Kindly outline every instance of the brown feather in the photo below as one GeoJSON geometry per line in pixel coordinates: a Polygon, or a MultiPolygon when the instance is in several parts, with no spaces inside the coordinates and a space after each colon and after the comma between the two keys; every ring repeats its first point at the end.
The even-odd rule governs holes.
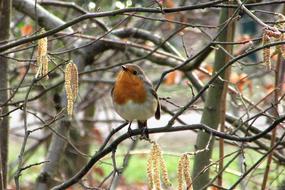
{"type": "Polygon", "coordinates": [[[118,76],[113,91],[112,95],[115,103],[120,104],[120,105],[125,103],[129,100],[131,100],[134,102],[139,103],[143,103],[146,99],[147,94],[144,87],[144,83],[138,78],[133,76],[128,72],[121,71],[118,76]]]}

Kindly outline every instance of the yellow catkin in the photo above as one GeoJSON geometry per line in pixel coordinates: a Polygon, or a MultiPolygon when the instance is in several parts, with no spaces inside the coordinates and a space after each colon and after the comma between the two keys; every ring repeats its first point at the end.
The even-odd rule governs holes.
{"type": "Polygon", "coordinates": [[[74,101],[75,101],[78,94],[78,70],[76,65],[74,64],[72,64],[71,71],[71,78],[73,93],[74,101]]]}
{"type": "MultiPolygon", "coordinates": [[[[277,45],[276,47],[275,45],[275,50],[273,54],[275,55],[276,54],[282,53],[281,46],[282,45],[277,45]]],[[[280,36],[276,41],[279,42],[277,41],[282,41],[283,35],[282,33],[280,36]]],[[[272,56],[272,55],[271,54],[271,56],[272,56]]]]}
{"type": "Polygon", "coordinates": [[[178,162],[178,169],[177,174],[178,184],[178,188],[176,189],[180,190],[183,190],[183,168],[184,156],[181,156],[178,162]]]}
{"type": "Polygon", "coordinates": [[[265,32],[267,36],[272,37],[278,39],[280,38],[281,34],[281,33],[276,26],[275,28],[274,26],[274,30],[267,30],[263,31],[265,32]]]}
{"type": "Polygon", "coordinates": [[[71,82],[71,67],[69,63],[66,67],[65,72],[65,87],[67,99],[67,111],[68,115],[72,115],[73,109],[73,96],[71,82]]]}
{"type": "MultiPolygon", "coordinates": [[[[283,57],[284,59],[285,57],[285,44],[281,44],[283,45],[280,45],[280,50],[283,57]]],[[[285,39],[285,35],[283,34],[282,33],[280,41],[284,41],[285,39]]]]}
{"type": "Polygon", "coordinates": [[[285,19],[285,16],[282,14],[278,14],[278,18],[277,23],[278,21],[277,28],[282,29],[284,29],[285,27],[285,21],[284,23],[285,19]]]}
{"type": "Polygon", "coordinates": [[[192,185],[192,181],[190,171],[190,162],[187,154],[184,154],[183,167],[183,171],[185,182],[186,182],[187,190],[193,190],[192,185]]]}
{"type": "Polygon", "coordinates": [[[68,115],[72,115],[73,111],[73,106],[77,96],[78,92],[78,72],[77,67],[74,63],[70,62],[70,63],[66,65],[65,74],[65,87],[67,99],[67,111],[68,115]]]}
{"type": "Polygon", "coordinates": [[[163,182],[165,186],[170,186],[171,184],[169,179],[167,170],[165,160],[163,159],[162,152],[158,144],[154,142],[152,142],[152,146],[147,162],[147,173],[148,183],[149,189],[161,190],[161,186],[160,175],[162,175],[162,182],[163,182]]]}
{"type": "MultiPolygon", "coordinates": [[[[47,53],[47,46],[48,42],[47,37],[42,37],[44,38],[40,38],[38,41],[38,55],[46,55],[47,53]]],[[[45,32],[44,28],[40,33],[44,33],[45,32]]]]}
{"type": "Polygon", "coordinates": [[[162,175],[162,180],[165,186],[171,186],[171,182],[170,182],[167,170],[166,164],[164,159],[163,158],[161,150],[159,146],[157,144],[157,150],[158,156],[160,167],[160,168],[162,175]]]}
{"type": "MultiPolygon", "coordinates": [[[[38,70],[35,78],[43,76],[47,76],[46,79],[48,79],[48,75],[47,77],[48,71],[48,59],[47,50],[48,42],[47,37],[45,37],[38,40],[37,60],[38,70]]],[[[46,30],[42,30],[41,33],[44,33],[45,31],[46,30]]]]}
{"type": "Polygon", "coordinates": [[[45,76],[46,81],[48,78],[49,80],[48,73],[48,56],[46,55],[44,56],[42,56],[42,75],[45,76]]]}
{"type": "Polygon", "coordinates": [[[147,162],[147,174],[149,189],[153,189],[153,161],[154,153],[154,149],[152,146],[152,148],[149,155],[147,162]]]}
{"type": "MultiPolygon", "coordinates": [[[[284,30],[285,24],[285,16],[281,14],[278,14],[278,18],[277,23],[275,26],[278,30],[284,30]]],[[[285,56],[285,49],[284,45],[277,45],[275,48],[275,54],[281,53],[284,58],[285,56]]],[[[280,41],[284,40],[284,36],[283,33],[280,32],[280,36],[277,38],[276,39],[277,42],[280,41]]]]}
{"type": "Polygon", "coordinates": [[[67,111],[68,115],[72,115],[73,111],[74,102],[71,100],[67,100],[67,111]]]}
{"type": "Polygon", "coordinates": [[[155,143],[154,148],[153,163],[153,179],[155,190],[160,190],[161,188],[160,179],[159,164],[159,158],[158,156],[159,152],[158,154],[159,149],[158,151],[157,146],[155,143]]]}
{"type": "MultiPolygon", "coordinates": [[[[264,62],[266,65],[268,70],[272,69],[271,68],[270,53],[270,47],[266,48],[264,48],[263,51],[263,58],[264,62]]],[[[265,45],[269,43],[270,41],[270,40],[269,36],[265,33],[263,35],[263,45],[265,45]]]]}

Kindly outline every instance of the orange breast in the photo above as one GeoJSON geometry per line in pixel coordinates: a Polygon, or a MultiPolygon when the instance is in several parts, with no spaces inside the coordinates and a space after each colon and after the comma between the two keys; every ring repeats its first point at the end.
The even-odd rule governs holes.
{"type": "Polygon", "coordinates": [[[130,100],[131,100],[136,103],[143,103],[146,99],[146,94],[147,96],[144,86],[144,84],[138,77],[126,72],[122,71],[121,71],[117,77],[113,92],[113,98],[115,103],[120,104],[120,105],[125,103],[130,100]]]}

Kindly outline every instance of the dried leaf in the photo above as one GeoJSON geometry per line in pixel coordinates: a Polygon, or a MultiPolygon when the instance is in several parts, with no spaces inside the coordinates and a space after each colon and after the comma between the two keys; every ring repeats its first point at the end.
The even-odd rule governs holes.
{"type": "Polygon", "coordinates": [[[24,36],[31,35],[33,31],[33,29],[32,25],[28,24],[24,26],[21,28],[21,35],[24,36]]]}

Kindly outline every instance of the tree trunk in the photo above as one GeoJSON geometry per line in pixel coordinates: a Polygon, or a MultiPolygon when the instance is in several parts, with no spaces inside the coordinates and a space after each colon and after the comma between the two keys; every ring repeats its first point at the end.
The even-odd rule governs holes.
{"type": "MultiPolygon", "coordinates": [[[[79,171],[88,161],[87,157],[83,157],[82,155],[75,155],[79,153],[75,153],[74,148],[70,145],[68,144],[66,149],[65,150],[65,155],[62,161],[63,162],[69,164],[62,164],[62,168],[61,166],[62,171],[64,171],[68,178],[72,177],[75,173],[79,171]]],[[[70,137],[72,141],[80,151],[87,154],[89,153],[89,149],[93,139],[91,138],[90,133],[92,130],[93,126],[93,122],[83,122],[83,126],[84,130],[86,130],[83,135],[81,135],[79,130],[75,128],[70,130],[70,137]]],[[[84,118],[93,118],[93,117],[95,113],[95,105],[96,103],[94,102],[85,109],[84,114],[84,118]]]]}
{"type": "MultiPolygon", "coordinates": [[[[225,88],[227,87],[224,81],[228,81],[229,76],[230,68],[228,68],[217,78],[209,88],[208,93],[206,98],[205,107],[203,111],[201,122],[202,123],[214,129],[218,128],[223,113],[221,112],[222,106],[222,98],[226,98],[226,96],[222,96],[225,88]],[[221,80],[221,78],[225,80],[221,80]]],[[[209,166],[214,143],[214,139],[213,137],[209,144],[209,150],[203,152],[196,155],[194,159],[193,174],[193,186],[195,190],[201,190],[209,181],[209,174],[210,170],[207,167],[209,166]]],[[[214,73],[222,68],[227,62],[229,58],[223,50],[220,48],[216,50],[214,67],[214,73]]],[[[207,145],[210,139],[210,135],[202,131],[199,131],[196,144],[196,149],[204,149],[207,145]]],[[[219,36],[218,41],[231,41],[234,34],[228,35],[228,31],[234,31],[232,27],[235,26],[231,22],[227,27],[219,36]]],[[[220,16],[220,23],[224,23],[230,16],[227,9],[222,9],[220,16]]],[[[223,47],[231,53],[231,49],[227,49],[230,48],[225,46],[223,47]]]]}
{"type": "MultiPolygon", "coordinates": [[[[60,161],[62,154],[58,154],[61,152],[64,152],[66,146],[66,142],[61,138],[56,135],[53,135],[52,138],[51,143],[49,147],[47,158],[49,162],[45,164],[39,176],[38,176],[36,185],[35,189],[40,190],[47,190],[57,184],[58,183],[54,180],[54,176],[57,174],[60,161]]],[[[71,124],[67,121],[61,121],[59,125],[57,126],[55,130],[60,134],[64,136],[68,133],[70,125],[71,124]]]]}
{"type": "MultiPolygon", "coordinates": [[[[0,189],[6,189],[7,168],[8,150],[8,137],[9,125],[9,121],[8,117],[3,117],[5,118],[0,118],[0,151],[1,157],[0,155],[1,160],[0,169],[1,169],[0,176],[1,181],[0,184],[0,189]]],[[[9,38],[10,22],[10,14],[11,10],[12,2],[11,0],[0,0],[0,39],[1,45],[5,44],[9,38]]],[[[6,102],[8,99],[8,63],[8,59],[1,56],[0,59],[0,94],[0,113],[4,113],[8,112],[8,106],[3,106],[2,104],[6,102]]]]}

